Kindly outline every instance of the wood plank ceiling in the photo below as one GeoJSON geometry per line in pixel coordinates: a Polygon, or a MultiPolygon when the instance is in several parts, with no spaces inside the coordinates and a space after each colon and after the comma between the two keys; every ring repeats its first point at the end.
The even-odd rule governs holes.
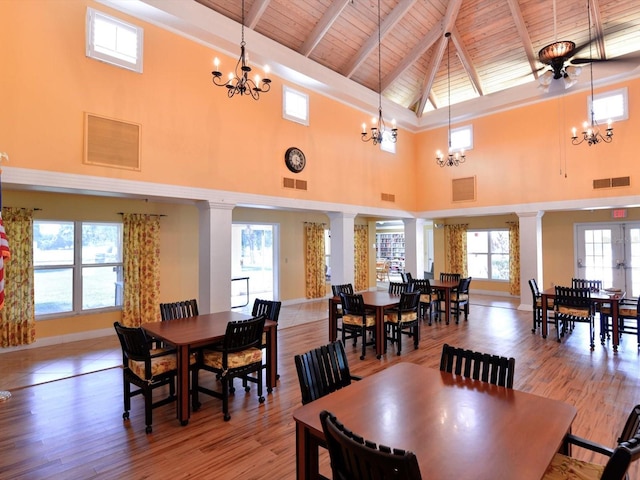
{"type": "MultiPolygon", "coordinates": [[[[594,63],[594,70],[613,61],[620,64],[623,60],[634,68],[640,63],[640,41],[640,0],[381,0],[381,34],[380,67],[378,61],[378,4],[376,0],[245,0],[245,26],[374,91],[379,92],[379,67],[382,93],[387,99],[415,112],[418,117],[429,111],[448,106],[450,96],[452,105],[537,80],[549,68],[538,61],[538,50],[557,40],[571,40],[578,45],[589,44],[590,29],[593,41],[575,56],[583,58],[608,59],[605,63],[594,63]],[[448,62],[446,32],[451,32],[448,62]]],[[[239,23],[243,17],[240,0],[193,0],[239,23]]],[[[588,80],[588,66],[582,65],[582,76],[588,80]]]]}

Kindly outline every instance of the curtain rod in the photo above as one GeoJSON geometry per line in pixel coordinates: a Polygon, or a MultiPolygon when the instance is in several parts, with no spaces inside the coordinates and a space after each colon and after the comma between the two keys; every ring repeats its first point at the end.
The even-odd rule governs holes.
{"type": "Polygon", "coordinates": [[[116,212],[118,213],[116,214],[123,215],[126,213],[134,214],[139,215],[146,215],[162,217],[168,216],[166,214],[162,214],[144,213],[140,213],[122,212],[116,212]]]}

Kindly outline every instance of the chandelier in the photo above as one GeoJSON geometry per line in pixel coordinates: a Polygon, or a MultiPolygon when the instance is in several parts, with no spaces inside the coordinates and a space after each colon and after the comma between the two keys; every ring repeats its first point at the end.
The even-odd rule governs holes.
{"type": "Polygon", "coordinates": [[[590,125],[586,120],[583,124],[583,130],[580,138],[575,127],[572,130],[572,135],[571,140],[573,145],[579,145],[585,142],[590,146],[601,142],[610,143],[613,138],[613,129],[611,120],[608,120],[606,131],[604,135],[600,132],[599,126],[595,120],[593,107],[594,101],[592,52],[591,39],[591,16],[589,2],[587,2],[588,17],[589,25],[589,53],[591,61],[589,65],[590,71],[590,91],[591,95],[590,114],[590,125]]]}
{"type": "Polygon", "coordinates": [[[370,134],[367,133],[366,127],[366,123],[362,124],[361,140],[364,142],[373,141],[373,145],[381,144],[384,139],[396,143],[397,141],[397,131],[395,119],[392,120],[392,126],[390,130],[388,130],[384,121],[382,111],[382,98],[381,67],[381,26],[380,0],[378,0],[378,82],[379,104],[378,115],[377,120],[374,116],[372,119],[372,124],[370,134]]]}
{"type": "Polygon", "coordinates": [[[445,33],[445,38],[447,38],[447,67],[448,89],[448,154],[446,157],[439,149],[436,153],[436,162],[440,167],[449,166],[457,166],[461,163],[465,163],[466,157],[463,149],[453,153],[451,145],[451,102],[450,69],[450,32],[445,33]]]}
{"type": "Polygon", "coordinates": [[[247,64],[247,56],[245,47],[244,32],[244,25],[245,21],[244,12],[244,0],[242,0],[242,16],[241,31],[240,56],[235,68],[235,72],[230,72],[226,83],[221,80],[222,74],[219,70],[220,62],[218,58],[214,58],[214,63],[215,69],[212,73],[213,76],[212,81],[217,86],[226,87],[228,96],[230,98],[237,94],[241,96],[246,95],[250,95],[254,100],[258,100],[261,93],[267,93],[270,89],[271,79],[267,78],[269,71],[268,65],[264,67],[265,78],[260,79],[260,75],[256,75],[253,79],[249,77],[249,73],[253,70],[247,64]]]}

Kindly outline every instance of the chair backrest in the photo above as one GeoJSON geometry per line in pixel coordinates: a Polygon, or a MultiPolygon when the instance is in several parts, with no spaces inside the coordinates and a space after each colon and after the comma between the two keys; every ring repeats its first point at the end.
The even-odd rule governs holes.
{"type": "Polygon", "coordinates": [[[228,322],[224,339],[222,351],[228,353],[244,350],[253,347],[260,348],[262,343],[262,334],[264,329],[265,319],[265,315],[261,315],[252,319],[228,322]]]}
{"type": "Polygon", "coordinates": [[[407,275],[403,272],[400,272],[401,279],[403,283],[408,283],[407,275]]]}
{"type": "Polygon", "coordinates": [[[457,273],[440,273],[440,279],[441,281],[454,282],[459,282],[460,278],[461,278],[461,274],[457,273]]]}
{"type": "Polygon", "coordinates": [[[294,359],[302,396],[302,403],[306,404],[341,388],[351,384],[351,376],[347,359],[342,342],[340,340],[318,347],[303,354],[295,355],[294,359]]]}
{"type": "Polygon", "coordinates": [[[365,315],[365,309],[363,297],[361,294],[349,294],[342,292],[338,295],[340,295],[343,313],[349,315],[365,315]]]}
{"type": "Polygon", "coordinates": [[[640,434],[640,405],[635,405],[632,409],[628,417],[624,427],[621,434],[617,440],[618,443],[620,443],[631,440],[636,435],[640,434]]]}
{"type": "Polygon", "coordinates": [[[460,278],[457,290],[458,295],[463,294],[469,294],[470,283],[472,279],[472,277],[468,277],[464,278],[460,278]]]}
{"type": "Polygon", "coordinates": [[[409,272],[407,272],[405,273],[406,283],[410,283],[413,279],[412,274],[409,272]]]}
{"type": "Polygon", "coordinates": [[[388,292],[391,294],[398,294],[398,295],[406,291],[408,287],[408,283],[392,282],[389,283],[388,292]]]}
{"type": "Polygon", "coordinates": [[[400,299],[397,309],[400,312],[404,312],[417,311],[420,301],[420,292],[402,292],[400,299]]]}
{"type": "Polygon", "coordinates": [[[411,283],[413,288],[412,287],[412,291],[419,292],[424,295],[429,295],[431,292],[431,287],[429,279],[413,279],[411,283]]]}
{"type": "Polygon", "coordinates": [[[621,443],[615,448],[604,469],[600,478],[602,480],[624,480],[631,462],[640,458],[640,432],[627,441],[621,443]]]}
{"type": "Polygon", "coordinates": [[[442,349],[440,370],[470,378],[509,388],[513,388],[513,384],[515,364],[515,360],[512,356],[510,358],[459,348],[444,344],[442,349]]]}
{"type": "Polygon", "coordinates": [[[143,329],[140,327],[126,327],[118,322],[114,322],[114,327],[122,348],[123,358],[123,364],[126,368],[129,359],[136,361],[145,361],[150,359],[150,340],[143,329]]]}
{"type": "Polygon", "coordinates": [[[281,302],[269,300],[255,299],[252,311],[252,316],[257,317],[263,315],[269,320],[276,322],[278,322],[279,314],[281,306],[281,302]]]}
{"type": "Polygon", "coordinates": [[[590,311],[591,307],[590,292],[591,292],[590,288],[575,288],[559,286],[555,286],[555,295],[554,304],[558,307],[565,307],[571,309],[583,309],[590,311]]]}
{"type": "Polygon", "coordinates": [[[535,306],[535,304],[537,300],[540,296],[541,295],[538,287],[535,278],[533,278],[528,281],[532,294],[533,301],[535,306]]]}
{"type": "Polygon", "coordinates": [[[373,442],[364,439],[348,429],[330,412],[323,410],[320,414],[320,418],[328,448],[334,480],[378,480],[385,479],[418,480],[422,479],[417,458],[413,452],[388,447],[382,445],[378,446],[373,442]]]}
{"type": "Polygon", "coordinates": [[[332,292],[334,296],[335,297],[339,296],[340,293],[344,293],[353,294],[354,292],[352,284],[348,283],[350,284],[332,285],[332,292]]]}
{"type": "Polygon", "coordinates": [[[584,279],[572,278],[572,288],[586,288],[593,292],[599,292],[602,288],[602,280],[592,280],[584,279]]]}
{"type": "Polygon", "coordinates": [[[197,303],[197,299],[192,299],[170,303],[161,303],[160,306],[161,318],[163,321],[172,319],[193,317],[199,315],[197,303]]]}

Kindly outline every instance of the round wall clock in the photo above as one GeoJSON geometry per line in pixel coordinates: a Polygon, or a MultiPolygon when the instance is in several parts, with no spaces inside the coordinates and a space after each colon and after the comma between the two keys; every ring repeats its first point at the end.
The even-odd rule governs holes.
{"type": "Polygon", "coordinates": [[[305,167],[306,163],[306,159],[304,153],[299,149],[295,147],[291,147],[286,150],[285,155],[285,163],[287,167],[291,172],[296,173],[300,173],[305,167]]]}

